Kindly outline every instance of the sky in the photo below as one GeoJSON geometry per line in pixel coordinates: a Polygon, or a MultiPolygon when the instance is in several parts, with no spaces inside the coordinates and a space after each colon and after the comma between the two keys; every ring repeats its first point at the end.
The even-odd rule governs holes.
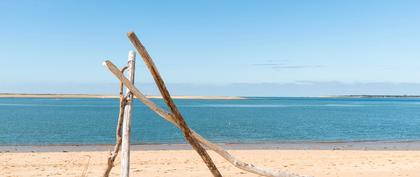
{"type": "MultiPolygon", "coordinates": [[[[316,1],[312,0],[254,1],[106,1],[51,1],[45,0],[21,1],[0,1],[0,92],[25,93],[80,93],[117,94],[118,81],[101,63],[105,60],[111,60],[118,66],[122,66],[126,63],[129,50],[134,50],[126,35],[127,31],[135,31],[149,52],[173,95],[224,95],[247,96],[313,96],[351,94],[420,94],[420,1],[392,1],[388,0],[378,1],[316,1]]],[[[136,85],[147,94],[157,94],[152,77],[138,55],[136,71],[136,85]]]]}

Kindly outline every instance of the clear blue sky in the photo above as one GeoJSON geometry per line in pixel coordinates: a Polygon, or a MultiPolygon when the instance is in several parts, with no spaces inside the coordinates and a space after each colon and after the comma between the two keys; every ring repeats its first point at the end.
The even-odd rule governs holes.
{"type": "MultiPolygon", "coordinates": [[[[420,10],[420,1],[290,1],[40,1],[0,1],[0,92],[115,93],[116,80],[100,63],[108,58],[121,67],[126,62],[128,50],[133,49],[126,36],[126,31],[135,31],[149,51],[165,80],[176,94],[219,95],[306,96],[332,94],[420,94],[420,10]]],[[[153,81],[139,57],[136,83],[154,94],[150,85],[153,81]]]]}

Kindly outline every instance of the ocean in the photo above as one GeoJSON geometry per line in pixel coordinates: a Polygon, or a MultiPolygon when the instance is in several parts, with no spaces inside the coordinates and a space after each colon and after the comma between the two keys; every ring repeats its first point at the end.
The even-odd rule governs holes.
{"type": "MultiPolygon", "coordinates": [[[[340,142],[363,141],[420,141],[420,99],[414,98],[302,98],[268,97],[266,98],[249,98],[241,100],[199,100],[179,99],[175,100],[182,114],[191,128],[209,140],[221,143],[251,143],[302,142],[340,142]]],[[[113,144],[115,140],[115,130],[119,106],[119,99],[73,99],[69,98],[59,99],[27,98],[0,98],[0,145],[52,145],[75,144],[113,144]]],[[[132,120],[132,144],[160,144],[185,143],[182,133],[170,123],[161,118],[141,103],[136,100],[132,120]]],[[[161,99],[151,99],[161,106],[166,108],[161,99]]]]}

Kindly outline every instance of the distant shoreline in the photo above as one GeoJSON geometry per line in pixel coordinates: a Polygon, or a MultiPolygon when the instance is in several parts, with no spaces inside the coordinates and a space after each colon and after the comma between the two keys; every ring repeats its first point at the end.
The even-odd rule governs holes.
{"type": "MultiPolygon", "coordinates": [[[[88,94],[38,94],[16,93],[0,93],[0,98],[119,98],[119,96],[115,95],[88,94]]],[[[296,97],[297,98],[420,98],[420,95],[328,95],[324,96],[314,96],[306,97],[308,96],[296,97]]],[[[256,97],[252,97],[230,96],[172,96],[173,99],[181,99],[216,100],[239,100],[251,98],[258,98],[256,97]]],[[[147,98],[156,99],[162,99],[162,96],[150,95],[146,95],[147,98]]],[[[261,98],[267,98],[265,96],[261,98]]]]}
{"type": "Polygon", "coordinates": [[[321,98],[420,98],[420,95],[332,95],[330,96],[321,96],[321,98]]]}
{"type": "MultiPolygon", "coordinates": [[[[120,97],[116,95],[109,95],[89,94],[34,94],[14,93],[0,93],[0,98],[116,98],[120,97]]],[[[246,99],[245,97],[233,96],[172,96],[173,99],[201,99],[222,100],[233,100],[246,99]]],[[[163,98],[160,96],[145,96],[149,98],[159,99],[163,98]]]]}

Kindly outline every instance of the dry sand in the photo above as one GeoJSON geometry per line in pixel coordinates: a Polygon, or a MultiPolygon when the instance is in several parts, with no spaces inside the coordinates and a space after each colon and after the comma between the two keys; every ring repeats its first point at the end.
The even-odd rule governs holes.
{"type": "MultiPolygon", "coordinates": [[[[420,151],[372,150],[368,151],[360,150],[230,150],[231,153],[248,162],[276,169],[280,169],[307,175],[327,177],[354,177],[358,176],[371,177],[412,176],[420,176],[420,151]]],[[[106,165],[107,151],[94,151],[88,152],[4,152],[0,153],[0,177],[49,176],[82,176],[85,170],[87,176],[101,176],[102,172],[106,165]]],[[[191,177],[212,176],[196,153],[191,150],[161,150],[141,151],[137,150],[132,152],[131,176],[144,176],[149,177],[156,176],[179,177],[191,177]]],[[[236,168],[214,153],[210,151],[211,155],[224,176],[258,176],[243,171],[236,168]]],[[[119,176],[120,166],[118,161],[112,172],[111,176],[119,176]]]]}

